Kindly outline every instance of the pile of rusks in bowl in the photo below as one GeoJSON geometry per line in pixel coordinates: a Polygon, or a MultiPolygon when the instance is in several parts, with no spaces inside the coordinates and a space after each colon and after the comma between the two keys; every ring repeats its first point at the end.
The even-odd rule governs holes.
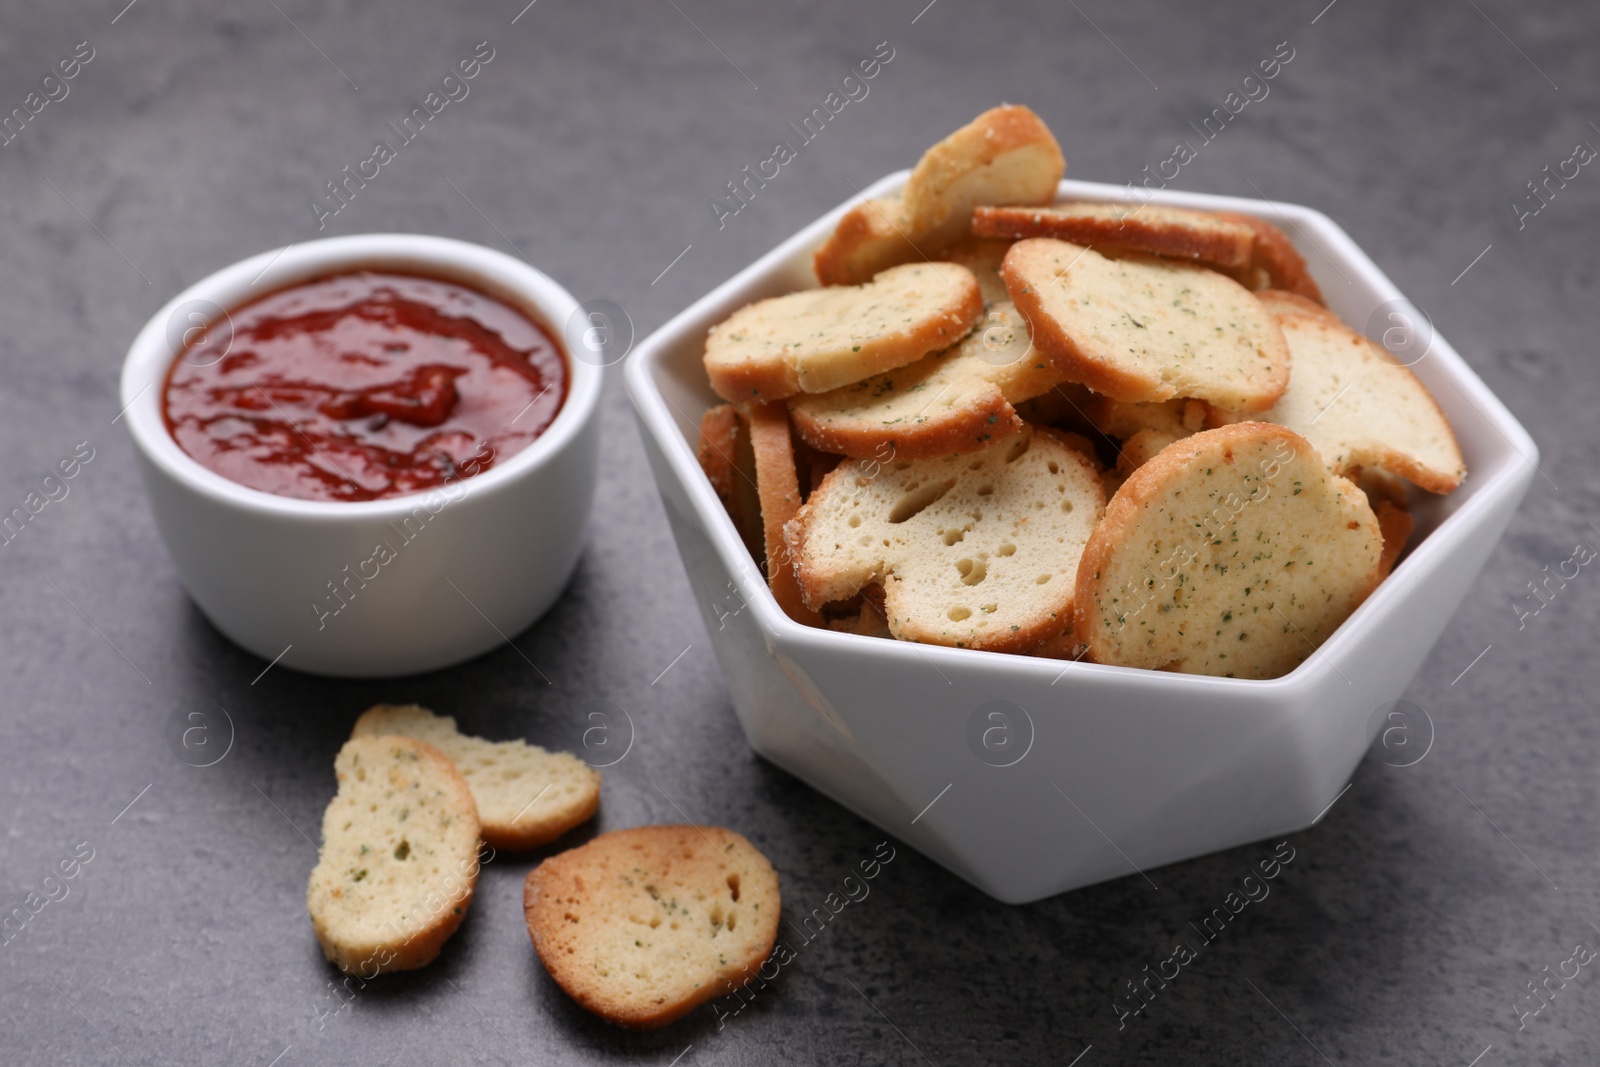
{"type": "Polygon", "coordinates": [[[1005,106],[988,111],[928,150],[897,195],[855,204],[813,258],[820,286],[746,305],[708,332],[703,366],[722,403],[704,413],[698,447],[701,464],[785,612],[798,622],[881,638],[1238,678],[1277,678],[1307,659],[1391,570],[1413,532],[1409,492],[1450,493],[1466,475],[1461,451],[1439,406],[1408,367],[1330,312],[1289,236],[1260,217],[1141,203],[1054,202],[1066,162],[1048,127],[1027,107],[1005,106]]]}

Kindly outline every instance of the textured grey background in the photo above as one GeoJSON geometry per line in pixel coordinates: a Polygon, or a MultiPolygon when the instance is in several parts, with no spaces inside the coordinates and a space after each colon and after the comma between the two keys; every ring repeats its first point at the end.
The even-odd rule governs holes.
{"type": "Polygon", "coordinates": [[[1600,837],[1593,639],[1600,579],[1587,568],[1521,630],[1512,602],[1579,542],[1597,547],[1595,234],[1600,172],[1589,166],[1519,231],[1511,202],[1581,139],[1600,146],[1600,8],[1571,2],[1314,0],[1193,5],[1097,0],[1007,8],[955,0],[769,6],[698,0],[646,5],[544,0],[428,4],[6,2],[0,27],[0,109],[16,107],[49,66],[87,38],[97,56],[0,157],[0,511],[19,503],[80,440],[96,449],[88,468],[0,556],[0,913],[19,905],[80,841],[95,851],[76,879],[0,950],[0,1061],[100,1064],[505,1063],[1069,1063],[1201,1063],[1574,1063],[1600,1060],[1600,977],[1588,966],[1518,1033],[1514,1000],[1581,942],[1600,947],[1600,837]],[[220,638],[186,601],[146,511],[117,413],[116,372],[132,333],[176,289],[240,257],[316,235],[309,200],[481,40],[496,59],[325,231],[411,230],[512,247],[578,293],[620,302],[642,335],[802,224],[996,101],[1027,101],[1053,125],[1076,177],[1123,182],[1160,159],[1282,40],[1295,59],[1175,185],[1301,201],[1334,216],[1421,307],[1540,440],[1544,475],[1409,693],[1436,730],[1426,759],[1397,769],[1377,749],[1262,902],[1254,905],[1120,1033],[1111,997],[1227,895],[1267,843],[1158,871],[1159,893],[1135,876],[1024,908],[997,905],[906,849],[753,1006],[720,1031],[708,1010],[649,1037],[615,1031],[573,1007],[540,970],[521,924],[519,885],[532,860],[500,858],[486,868],[471,919],[432,968],[375,982],[340,1011],[302,904],[334,753],[355,714],[374,700],[425,702],[484,732],[576,748],[590,710],[621,704],[639,726],[633,752],[606,775],[600,829],[690,817],[741,828],[778,866],[788,906],[813,908],[884,835],[752,756],[743,744],[672,546],[616,374],[607,387],[608,438],[591,546],[568,593],[547,618],[503,649],[455,670],[387,684],[326,682],[266,666],[220,638]],[[884,39],[896,57],[814,143],[720,232],[707,202],[884,39]],[[237,731],[228,757],[206,769],[180,763],[165,740],[169,717],[224,707],[237,731]]]}

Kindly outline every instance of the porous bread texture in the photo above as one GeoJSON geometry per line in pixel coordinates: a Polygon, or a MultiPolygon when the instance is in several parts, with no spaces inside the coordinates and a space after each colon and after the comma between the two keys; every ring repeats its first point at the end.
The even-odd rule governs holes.
{"type": "Polygon", "coordinates": [[[426,742],[402,736],[363,736],[347,740],[334,761],[339,790],[324,813],[320,857],[308,880],[307,905],[313,929],[327,959],[345,972],[369,978],[381,973],[419,968],[432,961],[462,921],[471,902],[478,873],[479,824],[472,794],[465,780],[443,753],[426,742]]]}
{"type": "Polygon", "coordinates": [[[850,463],[835,470],[786,528],[786,536],[806,603],[816,606],[850,597],[870,583],[882,583],[888,624],[896,638],[949,646],[1022,652],[1060,635],[1070,623],[1077,559],[1104,507],[1104,493],[1094,461],[1051,430],[1026,426],[1017,435],[970,456],[886,463],[869,473],[850,463]]]}
{"type": "Polygon", "coordinates": [[[524,891],[525,916],[534,948],[549,974],[579,1005],[611,1022],[637,1030],[665,1026],[711,998],[725,995],[765,961],[775,944],[780,908],[779,880],[769,861],[740,834],[716,827],[650,826],[607,833],[580,847],[546,860],[528,874],[524,891]]]}
{"type": "Polygon", "coordinates": [[[712,407],[703,414],[699,430],[696,451],[697,458],[751,556],[758,559],[763,549],[760,502],[756,483],[755,461],[746,422],[733,405],[724,403],[712,407]]]}
{"type": "Polygon", "coordinates": [[[1179,397],[1204,399],[1231,409],[1254,411],[1271,407],[1289,385],[1290,350],[1275,320],[1249,292],[1229,277],[1201,267],[1139,255],[1112,260],[1086,247],[1045,237],[1018,241],[1007,254],[1001,270],[1009,293],[1031,328],[1033,343],[1063,375],[1109,397],[1126,401],[1159,401],[1179,397]]]}
{"type": "Polygon", "coordinates": [[[570,753],[546,750],[520,739],[496,742],[459,732],[455,719],[416,705],[379,705],[365,711],[352,728],[352,738],[397,734],[427,742],[445,755],[460,773],[473,795],[483,840],[494,848],[514,851],[530,849],[549,842],[591,818],[599,808],[601,774],[570,753]]]}
{"type": "Polygon", "coordinates": [[[760,497],[765,564],[769,587],[780,606],[791,619],[809,625],[820,625],[821,618],[803,602],[783,537],[784,526],[795,514],[801,504],[795,455],[792,444],[790,419],[783,403],[752,404],[748,410],[750,436],[755,459],[757,489],[760,497]]]}
{"type": "Polygon", "coordinates": [[[709,331],[703,362],[714,391],[734,403],[779,400],[800,392],[821,393],[914,361],[957,340],[976,322],[984,307],[973,273],[957,264],[923,263],[889,268],[864,285],[805,290],[749,304],[709,331]]]}
{"type": "Polygon", "coordinates": [[[939,256],[946,247],[968,236],[972,207],[977,204],[1044,204],[1053,197],[1066,165],[1056,140],[1042,121],[1027,107],[1008,105],[988,110],[925,152],[899,195],[863,201],[846,212],[832,235],[814,254],[814,269],[822,285],[857,284],[894,265],[939,256]]]}
{"type": "Polygon", "coordinates": [[[971,231],[977,236],[999,238],[1051,237],[1083,245],[1109,245],[1166,257],[1195,260],[1224,267],[1239,268],[1249,266],[1256,233],[1249,225],[1215,213],[1154,204],[1067,202],[1031,208],[990,206],[975,207],[971,231]]]}
{"type": "Polygon", "coordinates": [[[799,435],[812,447],[857,458],[930,458],[974,451],[1016,433],[1023,423],[1012,405],[1046,392],[1063,379],[1031,344],[1027,327],[1009,299],[990,306],[978,327],[955,345],[906,366],[827,393],[792,398],[789,408],[799,435]]]}
{"type": "Polygon", "coordinates": [[[1257,295],[1276,320],[1289,345],[1294,370],[1288,388],[1273,408],[1248,415],[1212,412],[1214,422],[1224,423],[1246,418],[1283,425],[1308,439],[1333,472],[1352,476],[1361,468],[1377,468],[1400,476],[1433,493],[1447,493],[1460,484],[1466,474],[1463,457],[1447,420],[1421,381],[1387,351],[1351,329],[1328,310],[1292,294],[1270,291],[1257,295]]]}
{"type": "Polygon", "coordinates": [[[1078,636],[1088,644],[1090,657],[1103,664],[1255,679],[1279,677],[1302,663],[1355,610],[1377,583],[1384,536],[1364,494],[1350,482],[1329,472],[1308,441],[1281,426],[1249,421],[1181,439],[1134,472],[1116,493],[1085,549],[1077,577],[1075,614],[1078,636]]]}

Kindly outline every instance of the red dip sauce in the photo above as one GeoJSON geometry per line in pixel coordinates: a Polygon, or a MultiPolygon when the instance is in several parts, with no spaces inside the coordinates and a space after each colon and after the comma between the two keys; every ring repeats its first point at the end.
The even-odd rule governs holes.
{"type": "Polygon", "coordinates": [[[231,344],[216,335],[230,324],[214,323],[174,360],[166,385],[163,410],[168,427],[180,448],[207,468],[239,484],[281,496],[320,501],[367,501],[424,492],[482,472],[526,447],[548,428],[565,400],[569,372],[559,346],[543,329],[505,303],[455,283],[396,273],[359,272],[336,275],[287,288],[231,311],[231,344]]]}

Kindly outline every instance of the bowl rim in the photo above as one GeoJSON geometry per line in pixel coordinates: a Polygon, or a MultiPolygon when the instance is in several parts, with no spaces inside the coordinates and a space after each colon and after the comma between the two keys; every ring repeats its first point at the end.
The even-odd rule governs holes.
{"type": "MultiPolygon", "coordinates": [[[[723,316],[749,300],[746,289],[783,269],[798,255],[818,247],[848,210],[866,200],[898,192],[911,172],[904,169],[885,176],[805,226],[665,322],[637,344],[624,363],[625,385],[636,411],[695,510],[718,557],[737,585],[737,592],[774,652],[778,644],[821,654],[868,653],[889,662],[946,666],[962,671],[985,664],[1008,669],[1021,680],[1058,682],[1070,672],[1095,676],[1108,683],[1180,691],[1197,686],[1233,693],[1252,702],[1294,699],[1317,687],[1367,621],[1413,593],[1422,580],[1422,562],[1442,557],[1492,515],[1488,514],[1517,481],[1531,476],[1507,461],[1481,480],[1460,505],[1409,551],[1406,558],[1308,658],[1287,674],[1271,679],[1245,679],[1189,674],[882,639],[802,625],[784,614],[707,479],[700,475],[699,462],[673,417],[673,406],[651,378],[669,352],[681,345],[699,320],[721,309],[723,316]]],[[[1062,179],[1056,197],[1122,203],[1145,202],[1249,214],[1288,222],[1318,253],[1356,269],[1384,301],[1410,301],[1347,234],[1328,215],[1307,206],[1271,200],[1172,190],[1143,190],[1129,196],[1132,186],[1062,179]]],[[[1537,470],[1539,451],[1529,433],[1437,330],[1427,355],[1437,357],[1442,373],[1531,470],[1537,470]]],[[[692,427],[696,421],[677,411],[692,427]]]]}
{"type": "Polygon", "coordinates": [[[486,246],[449,237],[403,233],[365,233],[309,240],[253,255],[213,272],[184,288],[159,308],[138,331],[125,356],[120,377],[121,412],[114,421],[125,419],[136,449],[161,473],[213,502],[269,516],[324,522],[382,520],[409,514],[442,487],[369,501],[314,501],[282,496],[237,483],[206,467],[182,449],[166,427],[161,408],[166,374],[179,355],[167,338],[169,320],[186,302],[207,301],[228,310],[298,283],[347,270],[389,269],[465,284],[506,303],[542,327],[559,347],[568,373],[567,394],[554,420],[538,438],[503,462],[457,483],[471,494],[495,493],[543,466],[573,441],[598,411],[605,368],[575,357],[567,330],[582,306],[563,286],[531,264],[486,246]]]}

